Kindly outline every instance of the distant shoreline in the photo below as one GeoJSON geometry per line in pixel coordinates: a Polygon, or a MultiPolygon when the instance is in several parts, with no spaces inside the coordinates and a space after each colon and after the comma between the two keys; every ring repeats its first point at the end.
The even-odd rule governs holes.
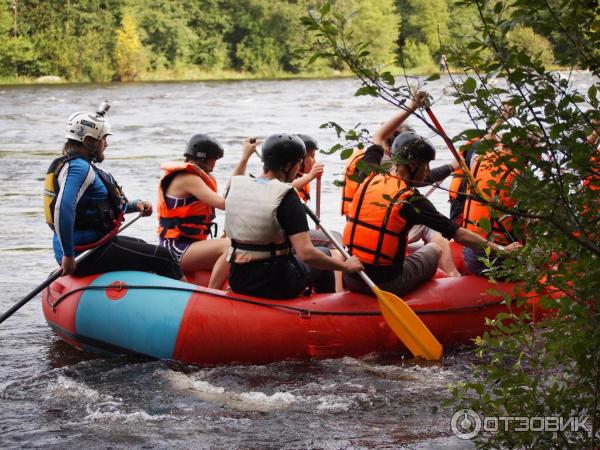
{"type": "MultiPolygon", "coordinates": [[[[261,74],[246,72],[229,71],[205,72],[195,69],[184,71],[166,71],[148,72],[136,80],[128,81],[108,81],[68,80],[50,75],[36,78],[28,77],[0,77],[0,86],[39,85],[86,84],[140,83],[155,82],[183,82],[206,81],[234,81],[259,80],[319,79],[328,79],[351,78],[356,76],[349,71],[322,70],[324,71],[292,73],[284,72],[269,74],[261,74]]],[[[406,69],[406,74],[412,76],[427,76],[438,72],[438,68],[433,66],[406,69]]],[[[389,69],[396,77],[404,74],[402,68],[394,66],[389,69]]]]}
{"type": "MultiPolygon", "coordinates": [[[[323,79],[339,79],[352,78],[356,76],[350,71],[325,70],[314,72],[304,72],[296,73],[282,72],[270,74],[261,74],[246,72],[240,72],[231,70],[215,72],[204,72],[194,68],[178,71],[166,70],[146,73],[137,80],[125,81],[109,81],[69,80],[50,75],[36,78],[28,77],[0,77],[0,86],[36,86],[86,84],[127,84],[161,82],[171,82],[175,83],[182,82],[211,81],[217,82],[261,80],[268,81],[284,80],[323,79]]],[[[437,66],[431,65],[406,69],[406,76],[429,76],[436,73],[440,73],[437,66]]],[[[401,77],[405,74],[401,66],[395,66],[388,69],[396,77],[401,77]]],[[[549,66],[548,69],[554,71],[571,71],[578,72],[582,69],[572,69],[568,67],[554,66],[549,66]]],[[[452,74],[464,74],[460,68],[451,67],[448,71],[452,74]]]]}

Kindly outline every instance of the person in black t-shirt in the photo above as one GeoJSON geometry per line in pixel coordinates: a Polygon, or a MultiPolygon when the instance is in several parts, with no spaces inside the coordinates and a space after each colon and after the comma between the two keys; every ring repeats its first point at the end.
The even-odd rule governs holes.
{"type": "MultiPolygon", "coordinates": [[[[517,243],[504,247],[488,241],[475,233],[460,227],[438,212],[431,202],[414,189],[429,175],[429,162],[435,158],[435,150],[427,140],[413,133],[403,133],[396,138],[392,147],[394,167],[389,174],[381,174],[370,177],[361,184],[354,198],[344,233],[344,242],[352,254],[362,262],[366,272],[380,288],[398,295],[403,295],[434,276],[441,252],[440,246],[435,242],[430,242],[417,251],[405,257],[408,233],[413,226],[421,224],[438,231],[446,239],[454,239],[465,246],[478,249],[488,247],[495,252],[512,252],[521,246],[517,243]]],[[[345,274],[344,283],[350,290],[370,294],[370,290],[358,276],[345,274]]]]}
{"type": "Polygon", "coordinates": [[[264,172],[262,177],[256,178],[241,176],[232,177],[231,184],[225,204],[225,230],[232,243],[227,258],[231,265],[229,284],[232,290],[237,293],[273,299],[288,299],[309,292],[312,286],[318,292],[334,292],[333,270],[337,270],[350,273],[362,270],[362,264],[354,256],[343,262],[330,257],[328,249],[315,248],[310,239],[305,211],[299,196],[289,183],[294,179],[305,153],[305,145],[298,136],[287,134],[277,134],[269,137],[262,147],[263,166],[264,172]]]}

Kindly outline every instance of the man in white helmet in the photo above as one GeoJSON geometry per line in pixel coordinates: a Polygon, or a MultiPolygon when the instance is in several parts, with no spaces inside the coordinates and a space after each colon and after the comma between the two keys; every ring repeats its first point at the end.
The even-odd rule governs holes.
{"type": "Polygon", "coordinates": [[[63,149],[63,155],[52,162],[48,170],[45,182],[44,203],[46,221],[54,232],[53,245],[56,261],[62,266],[63,275],[73,274],[81,276],[119,270],[137,270],[153,272],[176,279],[182,278],[181,270],[167,249],[149,244],[139,239],[115,235],[125,213],[137,211],[148,217],[152,212],[152,206],[148,201],[136,200],[128,201],[113,177],[95,166],[104,160],[104,153],[107,147],[107,137],[111,132],[110,125],[104,116],[110,107],[105,101],[96,113],[78,112],[68,117],[66,129],[66,142],[63,149]],[[86,249],[102,246],[76,266],[75,256],[86,249]]]}

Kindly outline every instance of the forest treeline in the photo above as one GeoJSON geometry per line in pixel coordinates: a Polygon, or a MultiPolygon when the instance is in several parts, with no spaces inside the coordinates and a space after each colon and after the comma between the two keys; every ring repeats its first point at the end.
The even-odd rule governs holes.
{"type": "MultiPolygon", "coordinates": [[[[317,10],[323,2],[306,0],[78,0],[0,0],[0,78],[6,80],[54,75],[68,81],[125,81],[141,79],[177,79],[192,78],[201,73],[217,74],[231,71],[267,77],[289,74],[327,74],[339,69],[334,61],[319,61],[309,64],[309,55],[297,51],[308,43],[309,37],[299,18],[317,10]]],[[[472,38],[478,13],[475,9],[462,7],[457,0],[338,0],[333,3],[334,10],[346,16],[355,11],[348,24],[353,39],[359,42],[370,41],[370,49],[374,60],[429,72],[435,70],[441,56],[440,43],[445,46],[472,38]]],[[[544,57],[545,61],[552,62],[554,54],[566,51],[561,40],[537,34],[527,26],[518,25],[507,34],[514,44],[544,57]]]]}

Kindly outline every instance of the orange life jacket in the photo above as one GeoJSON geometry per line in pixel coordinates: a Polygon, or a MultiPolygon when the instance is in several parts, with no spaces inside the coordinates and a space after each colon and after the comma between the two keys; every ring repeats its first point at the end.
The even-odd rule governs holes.
{"type": "Polygon", "coordinates": [[[398,260],[403,258],[404,254],[400,249],[405,248],[408,231],[406,227],[406,222],[399,214],[406,201],[414,192],[402,179],[386,174],[378,174],[369,177],[360,185],[349,208],[348,221],[345,226],[343,239],[350,252],[363,263],[385,266],[391,265],[398,260]]]}
{"type": "Polygon", "coordinates": [[[213,177],[197,166],[188,162],[171,162],[161,165],[161,169],[165,171],[159,183],[158,210],[158,218],[159,222],[158,235],[167,239],[176,239],[182,236],[195,240],[205,240],[209,235],[213,236],[212,228],[216,226],[214,208],[196,199],[187,204],[168,209],[166,201],[166,192],[170,184],[176,175],[183,172],[191,173],[200,177],[213,192],[217,192],[217,182],[213,177]]]}
{"type": "Polygon", "coordinates": [[[364,157],[366,150],[356,148],[350,158],[345,169],[343,182],[342,183],[342,193],[341,214],[346,216],[349,214],[350,206],[358,189],[360,182],[353,180],[352,178],[356,173],[357,165],[364,157]]]}
{"type": "MultiPolygon", "coordinates": [[[[471,187],[469,187],[463,214],[464,218],[463,227],[487,239],[500,244],[507,244],[513,241],[512,232],[513,218],[509,215],[505,215],[499,218],[492,217],[492,208],[487,205],[476,200],[471,187]],[[490,221],[492,228],[490,235],[477,224],[484,218],[490,221]]],[[[498,167],[494,165],[494,161],[498,156],[498,152],[480,156],[476,161],[472,170],[475,181],[484,193],[488,194],[490,198],[506,208],[511,208],[515,206],[516,202],[509,194],[507,186],[513,185],[516,175],[514,171],[506,167],[498,167]]]]}
{"type": "Polygon", "coordinates": [[[590,158],[590,162],[591,170],[592,174],[588,176],[584,179],[583,186],[593,191],[597,191],[600,190],[600,172],[599,168],[600,164],[600,147],[598,147],[594,155],[590,158]]]}
{"type": "MultiPolygon", "coordinates": [[[[296,189],[297,192],[300,198],[306,203],[310,201],[310,183],[306,183],[304,186],[299,189],[296,189]]],[[[299,172],[296,178],[300,178],[306,174],[304,174],[299,172]]]]}
{"type": "MultiPolygon", "coordinates": [[[[453,171],[451,183],[448,192],[449,197],[449,201],[452,202],[458,198],[459,194],[463,193],[461,189],[461,185],[465,179],[465,174],[460,166],[453,171]]],[[[461,157],[465,158],[465,155],[469,149],[469,147],[481,139],[479,138],[474,138],[469,141],[461,146],[459,150],[461,157]]]]}

